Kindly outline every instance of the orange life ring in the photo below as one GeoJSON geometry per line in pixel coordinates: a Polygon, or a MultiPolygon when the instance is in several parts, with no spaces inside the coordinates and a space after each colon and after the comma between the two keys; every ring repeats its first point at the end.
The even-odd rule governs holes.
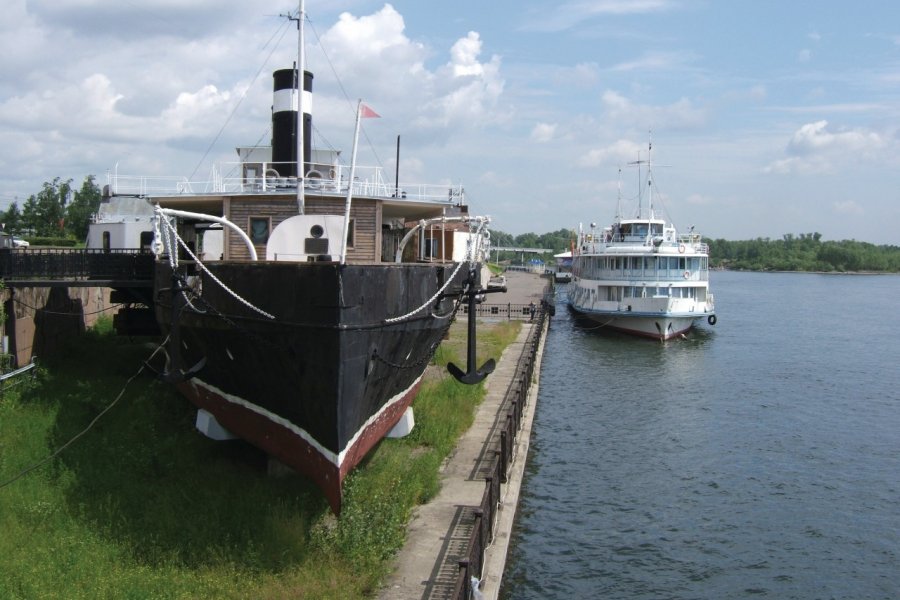
{"type": "Polygon", "coordinates": [[[685,245],[680,243],[678,249],[679,253],[684,253],[685,251],[685,245]]]}

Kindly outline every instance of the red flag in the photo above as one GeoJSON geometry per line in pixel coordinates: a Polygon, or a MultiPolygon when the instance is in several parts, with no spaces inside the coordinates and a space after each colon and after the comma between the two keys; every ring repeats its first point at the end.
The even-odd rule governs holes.
{"type": "Polygon", "coordinates": [[[368,106],[362,102],[360,105],[360,118],[380,118],[380,115],[378,114],[368,106]]]}

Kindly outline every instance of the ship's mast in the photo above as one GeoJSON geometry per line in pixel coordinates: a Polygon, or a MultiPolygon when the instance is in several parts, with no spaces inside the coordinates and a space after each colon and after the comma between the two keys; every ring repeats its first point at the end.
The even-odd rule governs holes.
{"type": "Polygon", "coordinates": [[[653,201],[652,173],[651,163],[652,155],[652,132],[651,134],[651,138],[648,143],[648,160],[647,158],[648,169],[648,219],[654,219],[652,199],[653,201]]]}
{"type": "Polygon", "coordinates": [[[298,97],[296,136],[297,149],[296,153],[297,161],[297,198],[298,214],[305,214],[305,186],[304,117],[303,104],[305,73],[304,23],[305,15],[305,0],[299,0],[298,19],[298,64],[296,86],[298,97]]]}
{"type": "Polygon", "coordinates": [[[638,205],[637,218],[641,219],[643,218],[654,219],[652,199],[653,198],[651,158],[652,152],[652,138],[648,144],[648,159],[644,161],[640,159],[640,152],[638,152],[638,160],[628,163],[630,165],[636,165],[638,169],[638,205]],[[645,218],[643,208],[643,199],[641,179],[641,165],[646,163],[648,166],[648,212],[645,218]]]}

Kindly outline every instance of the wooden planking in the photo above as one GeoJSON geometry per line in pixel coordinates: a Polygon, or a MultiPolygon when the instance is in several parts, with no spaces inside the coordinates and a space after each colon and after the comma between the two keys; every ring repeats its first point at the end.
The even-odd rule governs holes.
{"type": "MultiPolygon", "coordinates": [[[[226,205],[228,209],[227,218],[249,234],[250,217],[270,218],[270,232],[284,220],[297,214],[296,197],[276,197],[266,196],[244,197],[230,197],[226,205]]],[[[378,262],[376,248],[380,248],[379,202],[369,199],[359,199],[353,201],[351,208],[351,218],[354,222],[354,246],[348,250],[348,262],[378,262]]],[[[306,196],[305,213],[311,215],[344,214],[345,199],[334,197],[306,196]]],[[[237,234],[229,230],[227,237],[225,255],[230,260],[249,260],[249,252],[244,243],[237,234]]],[[[262,257],[265,253],[265,245],[259,245],[256,250],[262,257]]]]}

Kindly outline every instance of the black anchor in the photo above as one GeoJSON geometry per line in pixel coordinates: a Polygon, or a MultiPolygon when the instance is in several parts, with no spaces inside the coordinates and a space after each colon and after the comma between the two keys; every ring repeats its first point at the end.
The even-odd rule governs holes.
{"type": "Polygon", "coordinates": [[[468,305],[467,365],[466,373],[452,363],[448,363],[447,368],[450,374],[460,382],[469,385],[479,383],[495,370],[496,364],[495,359],[489,359],[479,368],[475,369],[476,361],[476,295],[481,291],[476,289],[476,279],[474,270],[469,270],[468,287],[466,292],[468,305]]]}

